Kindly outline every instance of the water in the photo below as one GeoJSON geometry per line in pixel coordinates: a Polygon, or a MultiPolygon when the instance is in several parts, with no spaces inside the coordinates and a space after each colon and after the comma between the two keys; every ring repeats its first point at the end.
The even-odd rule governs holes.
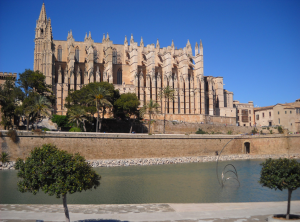
{"type": "MultiPolygon", "coordinates": [[[[102,177],[100,187],[92,191],[85,191],[67,196],[69,204],[128,204],[151,203],[206,203],[229,202],[249,202],[272,201],[287,201],[287,191],[277,191],[262,187],[258,182],[261,168],[260,164],[262,160],[245,160],[241,161],[231,161],[237,169],[241,185],[239,188],[236,182],[232,180],[227,182],[225,188],[221,188],[216,177],[216,162],[200,163],[194,163],[170,165],[117,167],[107,168],[94,168],[102,177]]],[[[29,193],[20,193],[17,189],[17,171],[0,171],[0,204],[61,204],[62,200],[40,192],[36,195],[29,193]]],[[[292,200],[300,200],[300,188],[292,193],[292,200]]],[[[229,162],[220,162],[219,167],[220,171],[229,162]]]]}

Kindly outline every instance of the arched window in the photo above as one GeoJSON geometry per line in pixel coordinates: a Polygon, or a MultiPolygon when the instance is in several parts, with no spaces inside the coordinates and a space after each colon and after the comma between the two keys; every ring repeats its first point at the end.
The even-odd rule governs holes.
{"type": "Polygon", "coordinates": [[[122,69],[119,69],[117,73],[117,84],[122,84],[122,69]]]}
{"type": "Polygon", "coordinates": [[[75,61],[78,62],[79,62],[79,49],[80,48],[76,47],[75,52],[75,61]]]}
{"type": "Polygon", "coordinates": [[[113,61],[112,59],[113,64],[117,64],[117,52],[114,48],[113,53],[113,61]]]}
{"type": "Polygon", "coordinates": [[[62,61],[62,47],[60,46],[58,46],[57,56],[57,60],[60,61],[62,61]]]}

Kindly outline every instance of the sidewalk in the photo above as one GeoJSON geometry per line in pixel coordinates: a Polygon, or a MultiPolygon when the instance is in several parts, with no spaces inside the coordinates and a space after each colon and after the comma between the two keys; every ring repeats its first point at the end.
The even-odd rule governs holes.
{"type": "MultiPolygon", "coordinates": [[[[287,205],[287,201],[282,202],[257,202],[235,203],[213,203],[207,204],[203,203],[189,204],[138,204],[106,205],[68,205],[71,221],[95,221],[93,222],[102,221],[116,222],[135,221],[154,221],[158,222],[177,221],[184,222],[182,221],[192,222],[196,221],[215,222],[219,222],[223,221],[230,222],[265,221],[269,215],[281,213],[286,213],[287,205]]],[[[63,205],[27,205],[17,204],[15,205],[0,205],[0,222],[6,221],[10,222],[15,221],[64,221],[63,205]]],[[[291,213],[296,214],[300,214],[300,200],[298,201],[292,201],[291,208],[291,213]]]]}

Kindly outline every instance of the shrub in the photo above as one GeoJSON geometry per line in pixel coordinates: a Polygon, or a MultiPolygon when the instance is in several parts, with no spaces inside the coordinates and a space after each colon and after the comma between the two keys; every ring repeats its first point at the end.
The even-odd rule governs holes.
{"type": "Polygon", "coordinates": [[[253,134],[259,133],[258,132],[257,128],[255,128],[251,131],[252,133],[253,134]]]}
{"type": "Polygon", "coordinates": [[[230,130],[227,132],[227,134],[232,135],[233,132],[230,130]]]}
{"type": "Polygon", "coordinates": [[[0,155],[0,161],[3,163],[9,162],[9,154],[5,152],[2,152],[0,155]]]}
{"type": "Polygon", "coordinates": [[[278,131],[281,135],[283,132],[283,128],[280,126],[278,126],[278,131]]]}
{"type": "Polygon", "coordinates": [[[68,131],[71,132],[81,132],[81,129],[77,127],[73,127],[68,131]]]}
{"type": "Polygon", "coordinates": [[[45,127],[40,130],[45,131],[49,131],[51,130],[45,127]]]}
{"type": "Polygon", "coordinates": [[[272,130],[270,130],[270,134],[273,134],[272,130]]]}
{"type": "Polygon", "coordinates": [[[197,132],[196,130],[196,134],[207,134],[207,132],[202,130],[200,127],[197,132]]]}
{"type": "Polygon", "coordinates": [[[18,140],[18,138],[16,130],[11,129],[11,130],[8,131],[7,136],[11,138],[11,139],[15,144],[18,140]]]}
{"type": "Polygon", "coordinates": [[[269,130],[269,127],[267,127],[267,130],[269,130]]]}

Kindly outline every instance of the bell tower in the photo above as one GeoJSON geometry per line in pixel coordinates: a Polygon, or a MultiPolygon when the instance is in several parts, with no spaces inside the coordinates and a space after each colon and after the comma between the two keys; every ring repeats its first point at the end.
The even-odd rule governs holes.
{"type": "Polygon", "coordinates": [[[46,15],[45,4],[43,3],[40,13],[39,17],[36,23],[35,33],[35,37],[34,62],[34,71],[38,70],[44,74],[46,78],[46,83],[50,85],[55,85],[52,81],[52,77],[53,63],[53,40],[51,22],[50,18],[47,19],[46,15]]]}

